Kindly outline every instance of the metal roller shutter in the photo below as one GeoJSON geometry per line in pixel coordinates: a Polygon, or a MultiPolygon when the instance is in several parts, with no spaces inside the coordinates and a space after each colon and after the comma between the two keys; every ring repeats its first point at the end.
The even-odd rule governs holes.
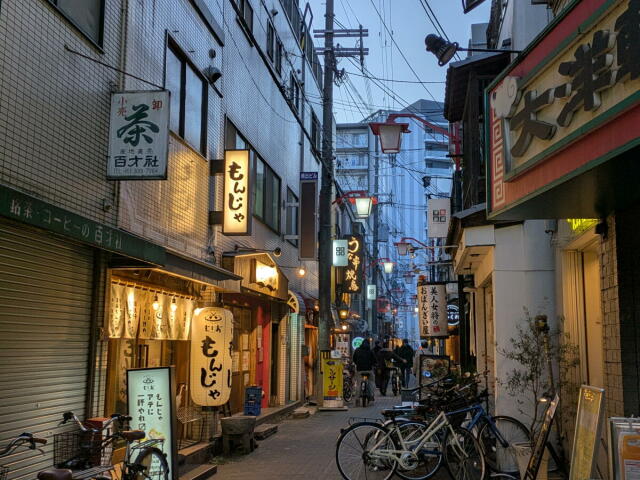
{"type": "Polygon", "coordinates": [[[21,228],[0,221],[0,445],[4,445],[8,439],[26,431],[50,438],[45,448],[45,455],[38,455],[28,450],[0,461],[10,467],[9,478],[35,478],[35,472],[52,466],[53,434],[61,431],[58,426],[63,412],[73,410],[81,419],[84,415],[91,311],[93,250],[33,230],[21,228]]]}

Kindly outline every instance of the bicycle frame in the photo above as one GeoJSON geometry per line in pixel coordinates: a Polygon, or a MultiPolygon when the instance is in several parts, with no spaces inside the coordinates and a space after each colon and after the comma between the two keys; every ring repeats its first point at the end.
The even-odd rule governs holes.
{"type": "Polygon", "coordinates": [[[481,403],[478,403],[465,408],[449,412],[447,412],[447,415],[452,415],[475,411],[476,412],[465,428],[471,431],[483,419],[487,422],[492,432],[501,444],[503,448],[507,448],[509,446],[507,441],[506,441],[493,420],[483,407],[481,403]]]}

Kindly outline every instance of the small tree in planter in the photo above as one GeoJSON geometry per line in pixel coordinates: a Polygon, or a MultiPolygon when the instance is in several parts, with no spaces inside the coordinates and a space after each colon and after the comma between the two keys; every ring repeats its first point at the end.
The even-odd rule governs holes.
{"type": "Polygon", "coordinates": [[[561,392],[561,403],[556,413],[556,427],[561,444],[566,436],[564,431],[565,419],[575,413],[574,399],[579,389],[579,384],[573,381],[573,373],[579,364],[578,347],[572,343],[565,333],[557,330],[548,333],[543,331],[525,308],[525,321],[518,325],[516,337],[510,339],[510,349],[497,348],[499,352],[505,359],[513,361],[520,365],[507,373],[506,378],[498,380],[515,399],[518,405],[518,410],[524,417],[529,419],[529,430],[535,439],[542,425],[545,407],[538,401],[543,395],[552,391],[554,386],[557,392],[561,392]],[[548,366],[549,360],[557,372],[553,379],[549,377],[548,366]],[[548,352],[545,342],[548,334],[548,352]],[[563,402],[562,397],[566,397],[567,401],[563,402]]]}

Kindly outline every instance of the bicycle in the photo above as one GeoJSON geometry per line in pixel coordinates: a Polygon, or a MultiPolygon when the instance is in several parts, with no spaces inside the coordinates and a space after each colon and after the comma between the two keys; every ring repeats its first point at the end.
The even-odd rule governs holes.
{"type": "Polygon", "coordinates": [[[390,369],[390,381],[393,395],[396,396],[399,394],[401,387],[401,380],[398,367],[394,367],[390,369]]]}
{"type": "Polygon", "coordinates": [[[353,380],[351,374],[345,370],[343,372],[343,400],[350,403],[353,398],[353,380]]]}
{"type": "Polygon", "coordinates": [[[64,461],[57,463],[56,468],[68,468],[75,471],[73,475],[73,479],[85,479],[94,478],[102,480],[110,477],[100,477],[104,473],[115,469],[112,464],[99,465],[102,454],[105,450],[119,440],[124,440],[126,447],[124,458],[121,469],[121,480],[142,480],[146,479],[169,480],[169,466],[165,455],[159,447],[163,446],[164,439],[150,439],[143,441],[147,436],[143,430],[125,430],[132,417],[116,413],[99,429],[91,429],[86,427],[73,412],[65,412],[61,425],[73,420],[80,429],[84,437],[85,442],[80,444],[76,454],[64,461]],[[108,433],[107,430],[116,420],[121,429],[114,433],[108,433]],[[131,460],[135,454],[135,460],[131,460]]]}
{"type": "MultiPolygon", "coordinates": [[[[395,474],[405,479],[424,480],[434,475],[439,468],[443,459],[453,478],[460,480],[480,480],[484,478],[486,467],[482,450],[478,442],[468,430],[451,425],[445,413],[441,412],[428,424],[414,421],[398,423],[386,426],[373,422],[358,422],[341,431],[336,447],[336,462],[340,473],[345,480],[359,480],[363,479],[384,480],[391,478],[395,474]]],[[[389,410],[384,413],[394,415],[389,410]]],[[[398,416],[405,412],[396,412],[398,416]]]]}
{"type": "MultiPolygon", "coordinates": [[[[29,449],[36,450],[36,444],[43,445],[47,444],[47,439],[36,437],[32,433],[25,432],[14,438],[2,449],[0,451],[0,458],[5,457],[15,452],[18,448],[27,444],[29,449]]],[[[0,480],[6,480],[9,470],[7,466],[0,465],[0,480]]],[[[42,480],[47,480],[46,478],[42,479],[40,475],[37,477],[42,480]]]]}
{"type": "Polygon", "coordinates": [[[366,407],[368,402],[373,401],[373,396],[369,380],[370,374],[369,372],[359,372],[362,378],[360,384],[360,398],[362,407],[366,407]]]}

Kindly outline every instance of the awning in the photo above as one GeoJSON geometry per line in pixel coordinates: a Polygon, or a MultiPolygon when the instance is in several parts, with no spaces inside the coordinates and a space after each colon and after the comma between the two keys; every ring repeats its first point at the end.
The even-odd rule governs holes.
{"type": "Polygon", "coordinates": [[[289,289],[288,290],[289,281],[287,277],[282,271],[273,257],[268,252],[252,252],[238,251],[236,252],[224,252],[222,256],[222,265],[227,271],[231,271],[240,278],[240,283],[241,287],[247,290],[258,293],[279,301],[287,302],[289,289]],[[271,285],[265,285],[255,281],[256,267],[256,261],[268,266],[276,269],[277,273],[277,277],[273,277],[274,283],[271,285]]]}
{"type": "Polygon", "coordinates": [[[184,256],[176,252],[167,251],[165,264],[161,270],[180,277],[213,285],[225,290],[239,292],[242,277],[221,267],[184,256]]]}

